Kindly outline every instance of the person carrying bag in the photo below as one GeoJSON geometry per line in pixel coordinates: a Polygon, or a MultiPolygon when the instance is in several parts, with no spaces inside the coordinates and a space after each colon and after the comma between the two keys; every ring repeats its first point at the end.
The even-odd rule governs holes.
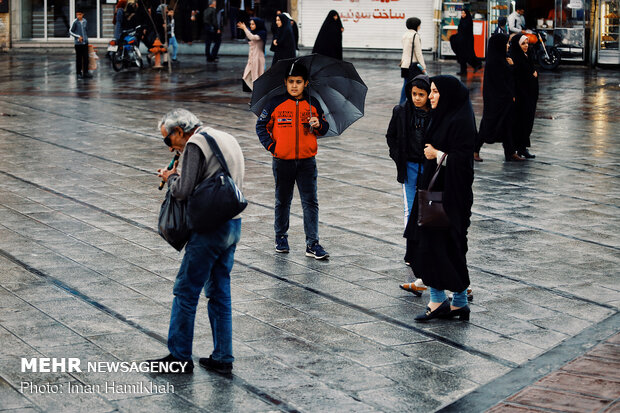
{"type": "Polygon", "coordinates": [[[185,246],[185,254],[175,281],[168,339],[169,356],[149,362],[165,363],[169,366],[183,365],[182,371],[168,369],[182,373],[192,373],[194,366],[192,359],[192,345],[196,310],[202,290],[208,299],[208,313],[213,335],[214,350],[209,357],[199,358],[199,364],[206,369],[223,374],[230,374],[233,368],[232,335],[232,318],[230,284],[230,275],[234,262],[234,254],[241,235],[241,218],[239,214],[247,204],[241,194],[244,172],[244,160],[240,146],[233,136],[209,127],[202,127],[202,122],[192,113],[183,109],[177,109],[166,113],[158,125],[165,144],[173,151],[182,152],[182,173],[177,172],[177,162],[173,162],[171,169],[163,168],[158,170],[158,174],[169,187],[169,197],[177,202],[187,203],[185,224],[189,230],[189,237],[185,246]],[[220,203],[231,195],[236,206],[231,207],[220,203]]]}
{"type": "Polygon", "coordinates": [[[403,50],[401,60],[399,67],[401,68],[401,76],[404,80],[403,87],[401,93],[400,104],[402,104],[406,101],[405,86],[408,81],[418,75],[422,74],[426,74],[426,67],[422,52],[420,37],[418,33],[421,22],[420,18],[412,17],[406,21],[407,32],[405,32],[402,38],[403,50]]]}

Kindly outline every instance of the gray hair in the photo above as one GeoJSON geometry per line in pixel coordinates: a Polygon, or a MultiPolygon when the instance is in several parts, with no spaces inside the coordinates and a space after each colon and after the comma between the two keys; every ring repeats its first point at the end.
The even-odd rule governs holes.
{"type": "Polygon", "coordinates": [[[216,0],[209,0],[208,2],[208,6],[212,6],[211,5],[216,2],[216,0]]]}
{"type": "Polygon", "coordinates": [[[197,127],[202,125],[202,123],[194,114],[189,111],[185,109],[174,109],[163,116],[158,125],[158,128],[161,128],[162,124],[168,133],[176,127],[180,127],[186,133],[191,131],[197,127]]]}

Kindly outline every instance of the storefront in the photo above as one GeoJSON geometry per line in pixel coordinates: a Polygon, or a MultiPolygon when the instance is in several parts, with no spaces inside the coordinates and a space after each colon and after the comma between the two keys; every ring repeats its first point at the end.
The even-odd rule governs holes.
{"type": "Polygon", "coordinates": [[[407,29],[405,23],[407,18],[418,17],[422,22],[420,29],[420,34],[423,50],[433,50],[435,45],[434,1],[424,0],[313,0],[298,0],[296,10],[297,22],[300,29],[300,45],[308,47],[312,47],[324,20],[330,10],[336,10],[341,17],[344,26],[343,43],[343,48],[372,49],[402,49],[401,39],[403,34],[407,29]]]}
{"type": "MultiPolygon", "coordinates": [[[[534,28],[547,32],[547,44],[554,46],[559,50],[563,61],[591,62],[606,64],[620,64],[620,53],[618,47],[620,12],[620,0],[524,0],[526,27],[534,28]]],[[[449,43],[449,37],[455,33],[460,19],[460,12],[465,7],[470,8],[474,21],[475,52],[481,58],[485,57],[484,40],[494,32],[500,17],[507,17],[515,8],[515,0],[464,1],[460,0],[442,0],[440,14],[441,20],[437,35],[439,47],[438,53],[440,57],[454,56],[449,43]]]]}
{"type": "Polygon", "coordinates": [[[88,36],[92,43],[99,39],[103,41],[112,37],[114,28],[112,22],[116,0],[12,0],[11,8],[12,22],[12,42],[60,43],[64,42],[73,43],[68,34],[71,23],[75,18],[75,11],[80,8],[83,12],[88,23],[88,36]]]}

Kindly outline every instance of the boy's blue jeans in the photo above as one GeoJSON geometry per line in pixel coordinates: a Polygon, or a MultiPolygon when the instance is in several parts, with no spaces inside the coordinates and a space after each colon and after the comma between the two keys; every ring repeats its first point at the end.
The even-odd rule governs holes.
{"type": "Polygon", "coordinates": [[[419,177],[423,172],[423,166],[421,163],[407,162],[407,175],[404,183],[403,184],[404,208],[404,223],[406,228],[408,220],[412,210],[417,188],[417,182],[419,177]]]}
{"type": "Polygon", "coordinates": [[[302,204],[304,227],[306,238],[306,244],[309,246],[318,241],[318,230],[319,208],[317,194],[317,170],[315,157],[296,160],[286,160],[273,158],[272,166],[275,182],[275,213],[274,228],[276,237],[286,236],[289,228],[290,207],[293,196],[294,185],[297,185],[302,204]]]}
{"type": "Polygon", "coordinates": [[[232,219],[216,230],[205,233],[193,233],[185,248],[185,254],[173,288],[174,295],[168,337],[168,349],[173,356],[182,360],[190,360],[192,355],[192,346],[195,316],[200,293],[203,289],[208,300],[208,314],[213,336],[214,350],[210,357],[219,362],[233,362],[232,345],[232,321],[230,283],[230,272],[233,266],[235,249],[241,235],[241,219],[232,219]]]}

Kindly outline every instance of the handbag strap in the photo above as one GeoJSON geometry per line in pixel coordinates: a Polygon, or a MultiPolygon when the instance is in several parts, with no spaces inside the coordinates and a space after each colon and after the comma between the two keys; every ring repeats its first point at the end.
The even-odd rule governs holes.
{"type": "Polygon", "coordinates": [[[215,156],[217,160],[218,160],[224,171],[228,176],[232,176],[231,175],[224,157],[221,151],[214,138],[205,132],[199,132],[205,139],[209,145],[215,156]]]}
{"type": "Polygon", "coordinates": [[[417,33],[418,32],[414,33],[414,36],[412,40],[412,45],[411,54],[409,62],[409,69],[411,69],[411,65],[414,53],[415,42],[415,38],[417,34],[417,33]]]}
{"type": "Polygon", "coordinates": [[[448,154],[444,153],[440,160],[439,164],[438,164],[435,172],[432,178],[428,188],[428,191],[431,191],[437,178],[441,167],[447,155],[448,154]]]}

